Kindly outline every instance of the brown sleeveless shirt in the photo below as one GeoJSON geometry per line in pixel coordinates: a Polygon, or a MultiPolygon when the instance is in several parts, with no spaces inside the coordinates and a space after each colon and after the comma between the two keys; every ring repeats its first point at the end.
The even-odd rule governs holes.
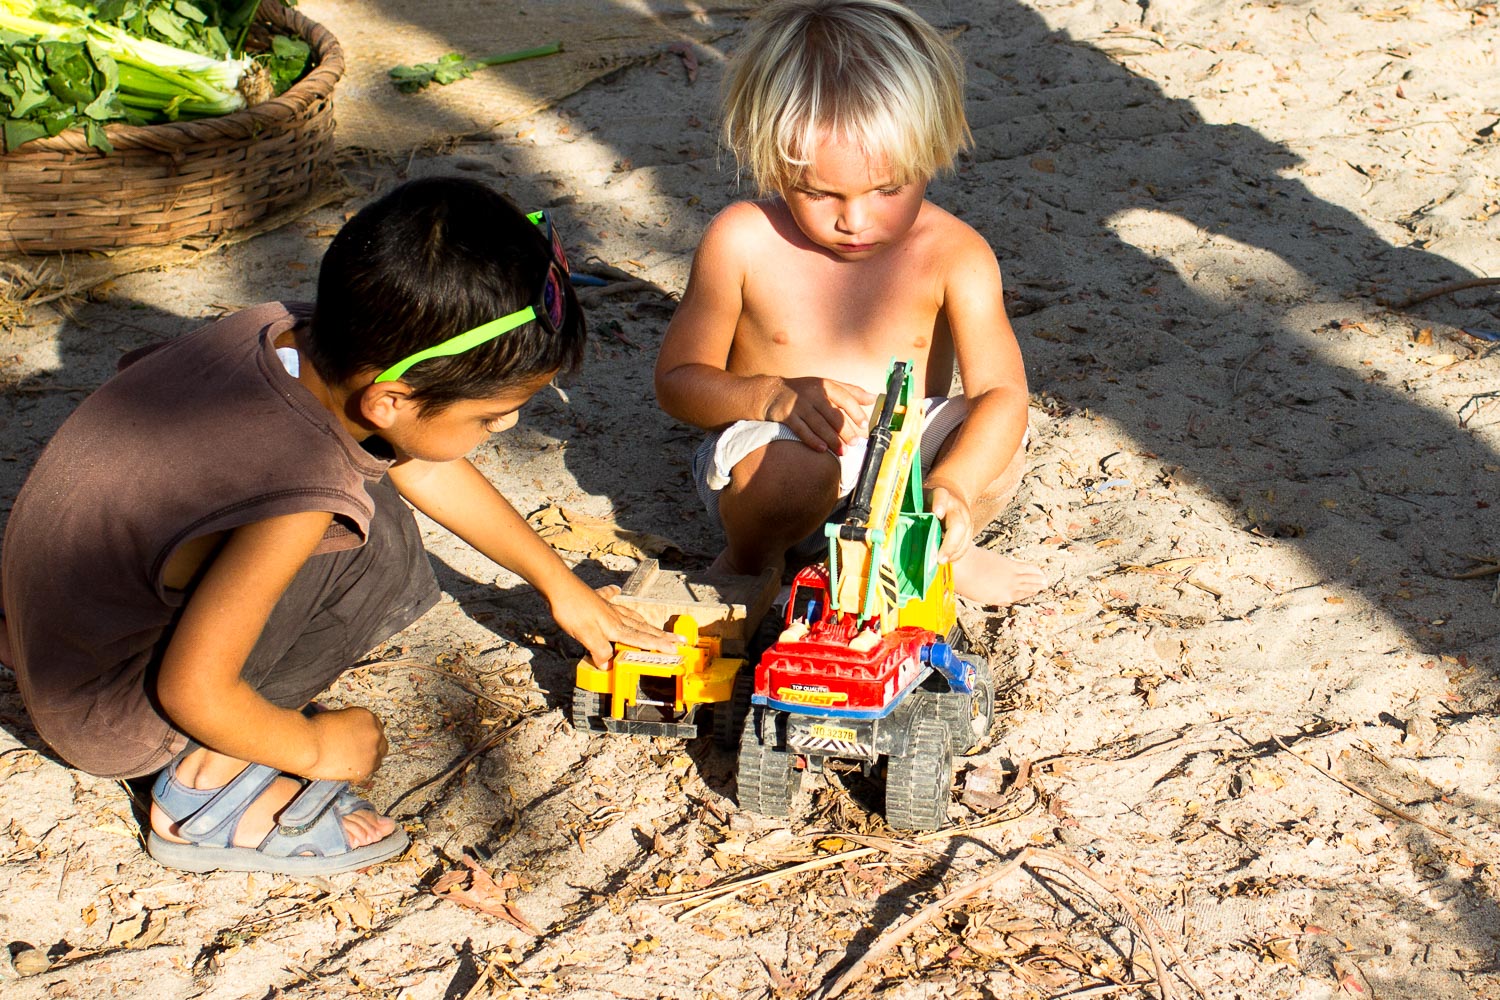
{"type": "Polygon", "coordinates": [[[318,552],[361,546],[374,508],[365,483],[379,480],[390,464],[365,451],[285,368],[275,353],[275,338],[308,318],[310,306],[270,303],[241,311],[147,353],[83,401],[50,441],[24,485],[8,519],[0,561],[5,606],[20,691],[40,735],[75,766],[106,776],[136,774],[138,763],[155,758],[172,734],[152,704],[150,677],[186,596],[163,585],[162,570],[174,552],[189,539],[277,516],[314,510],[333,512],[335,519],[318,552]]]}

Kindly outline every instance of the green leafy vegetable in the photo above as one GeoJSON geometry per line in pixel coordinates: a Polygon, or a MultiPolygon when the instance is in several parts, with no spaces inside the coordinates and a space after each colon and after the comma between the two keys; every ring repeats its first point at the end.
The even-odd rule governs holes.
{"type": "Polygon", "coordinates": [[[477,69],[554,54],[562,51],[562,44],[558,42],[520,51],[466,59],[461,53],[449,53],[441,57],[437,62],[395,67],[387,72],[396,87],[403,92],[412,93],[421,90],[431,83],[446,85],[471,76],[477,69]]]}
{"type": "Polygon", "coordinates": [[[269,71],[275,93],[281,94],[306,73],[311,57],[311,47],[301,39],[278,35],[272,38],[272,48],[270,53],[256,57],[269,71]]]}
{"type": "Polygon", "coordinates": [[[74,126],[83,128],[90,145],[106,153],[111,148],[102,125],[111,122],[146,124],[228,114],[256,101],[280,94],[305,73],[312,58],[309,46],[300,39],[273,36],[270,51],[249,58],[241,52],[260,0],[0,0],[0,117],[5,151],[74,126]]]}

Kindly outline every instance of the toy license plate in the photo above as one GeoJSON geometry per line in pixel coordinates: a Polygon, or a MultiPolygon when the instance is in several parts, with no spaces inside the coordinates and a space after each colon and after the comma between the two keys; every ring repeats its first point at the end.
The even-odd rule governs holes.
{"type": "Polygon", "coordinates": [[[873,733],[868,725],[841,725],[802,719],[793,721],[788,725],[787,738],[788,747],[796,752],[810,755],[872,760],[876,757],[873,745],[873,733]]]}

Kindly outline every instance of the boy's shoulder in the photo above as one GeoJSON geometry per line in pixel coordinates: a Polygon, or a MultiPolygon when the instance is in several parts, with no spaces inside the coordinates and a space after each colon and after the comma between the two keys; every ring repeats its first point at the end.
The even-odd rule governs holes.
{"type": "Polygon", "coordinates": [[[279,330],[306,324],[312,316],[313,304],[309,302],[285,301],[272,301],[243,308],[207,322],[183,336],[172,340],[156,342],[129,351],[117,361],[116,372],[122,372],[144,359],[173,344],[191,344],[193,339],[217,338],[217,345],[236,344],[271,328],[279,330]]]}
{"type": "Polygon", "coordinates": [[[733,270],[748,268],[755,262],[783,254],[788,247],[796,245],[800,235],[784,203],[777,199],[735,201],[719,211],[705,229],[699,243],[698,252],[700,259],[712,261],[716,267],[733,270]]]}
{"type": "Polygon", "coordinates": [[[707,232],[729,232],[738,234],[755,231],[766,232],[774,231],[779,220],[792,221],[784,202],[777,198],[739,200],[731,203],[717,213],[710,223],[707,232]]]}
{"type": "Polygon", "coordinates": [[[980,248],[989,251],[988,241],[972,225],[931,200],[924,200],[913,231],[927,238],[957,243],[959,249],[970,250],[980,248]]]}

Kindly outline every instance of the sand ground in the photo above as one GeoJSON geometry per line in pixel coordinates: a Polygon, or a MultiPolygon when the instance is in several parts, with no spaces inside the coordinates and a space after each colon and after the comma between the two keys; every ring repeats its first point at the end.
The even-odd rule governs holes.
{"type": "MultiPolygon", "coordinates": [[[[924,7],[966,55],[975,150],[930,195],[984,232],[999,254],[1032,388],[1033,462],[1020,503],[989,541],[1045,564],[1053,586],[1024,607],[963,617],[1002,680],[1001,727],[990,749],[962,760],[949,835],[913,845],[882,827],[879,781],[823,777],[790,823],[738,810],[731,761],[708,743],[577,735],[560,712],[576,655],[532,592],[428,525],[445,601],[329,695],[383,714],[394,750],[370,789],[415,835],[407,857],[367,872],[305,882],[258,875],[179,876],[149,861],[128,789],[68,769],[37,743],[8,674],[0,674],[0,938],[4,996],[200,998],[795,997],[819,995],[886,932],[1030,847],[1030,862],[944,912],[858,976],[851,990],[893,997],[1449,998],[1499,996],[1497,643],[1500,303],[1493,285],[1406,299],[1500,272],[1500,15],[1492,2],[957,1],[924,7]],[[692,915],[670,895],[868,846],[872,851],[775,879],[692,915]],[[462,881],[472,862],[497,881],[487,892],[462,881]],[[1145,936],[1172,968],[1158,985],[1145,936]],[[449,896],[457,879],[492,913],[449,896]]],[[[476,460],[524,513],[556,505],[670,539],[678,565],[704,565],[719,545],[688,492],[686,458],[696,435],[654,408],[649,368],[700,231],[737,190],[714,141],[715,96],[732,35],[695,49],[696,80],[673,52],[617,73],[498,135],[396,159],[346,155],[350,198],[274,233],[166,271],[125,276],[82,299],[35,310],[0,339],[0,501],[7,507],[47,436],[125,350],[189,331],[206,319],[268,298],[311,298],[319,253],[346,214],[403,178],[459,171],[558,214],[572,251],[625,270],[643,282],[593,294],[591,362],[566,395],[544,394],[476,460]]],[[[580,550],[580,573],[600,583],[623,578],[634,558],[580,550]]]]}

